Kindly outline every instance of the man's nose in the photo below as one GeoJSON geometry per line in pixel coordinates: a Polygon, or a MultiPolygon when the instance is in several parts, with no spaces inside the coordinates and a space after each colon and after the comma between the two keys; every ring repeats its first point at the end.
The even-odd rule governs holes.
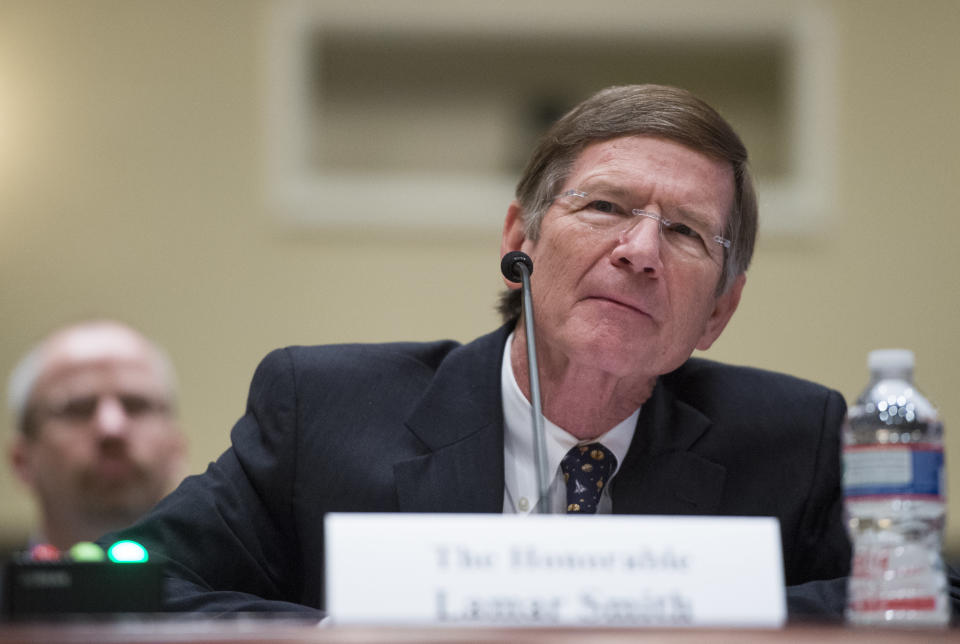
{"type": "Polygon", "coordinates": [[[97,406],[93,420],[99,434],[106,436],[119,436],[125,433],[128,427],[130,418],[121,401],[116,396],[103,396],[98,399],[97,406]]]}
{"type": "Polygon", "coordinates": [[[643,273],[653,276],[658,276],[662,270],[662,259],[661,255],[662,237],[660,231],[660,222],[654,218],[636,215],[630,226],[619,234],[616,245],[611,254],[611,261],[617,266],[631,270],[638,273],[643,273]]]}

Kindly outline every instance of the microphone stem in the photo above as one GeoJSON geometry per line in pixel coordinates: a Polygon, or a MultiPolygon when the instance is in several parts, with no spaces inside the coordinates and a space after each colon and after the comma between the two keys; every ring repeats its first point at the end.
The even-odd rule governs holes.
{"type": "Polygon", "coordinates": [[[551,481],[547,468],[545,436],[541,400],[537,354],[535,343],[533,307],[530,283],[530,272],[525,264],[519,262],[514,265],[520,270],[523,289],[523,310],[525,329],[531,404],[531,425],[533,430],[535,465],[539,492],[538,513],[545,514],[551,512],[548,494],[551,481]]]}

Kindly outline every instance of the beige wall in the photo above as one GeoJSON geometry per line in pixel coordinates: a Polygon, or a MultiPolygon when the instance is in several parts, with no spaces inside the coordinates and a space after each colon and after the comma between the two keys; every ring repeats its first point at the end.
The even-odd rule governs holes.
{"type": "MultiPolygon", "coordinates": [[[[263,209],[261,3],[234,1],[97,1],[1,0],[0,13],[0,368],[4,373],[33,341],[57,324],[88,316],[115,316],[142,328],[169,349],[180,371],[193,471],[199,471],[227,445],[231,423],[241,414],[251,371],[265,351],[283,344],[451,337],[465,341],[496,326],[492,303],[499,289],[497,229],[481,235],[438,234],[429,238],[291,230],[270,217],[263,209]]],[[[958,168],[960,85],[960,2],[854,0],[831,3],[837,31],[837,207],[823,233],[804,240],[763,236],[740,311],[710,355],[718,359],[772,368],[823,381],[852,399],[865,379],[865,353],[876,346],[907,346],[918,352],[918,382],[941,407],[950,433],[948,460],[960,463],[960,401],[951,386],[960,380],[960,344],[954,337],[960,233],[958,168]]],[[[16,538],[31,529],[31,506],[5,468],[0,468],[0,538],[16,538]]],[[[960,483],[952,484],[952,516],[960,516],[960,483]]],[[[950,525],[950,546],[960,551],[960,520],[950,525]]]]}

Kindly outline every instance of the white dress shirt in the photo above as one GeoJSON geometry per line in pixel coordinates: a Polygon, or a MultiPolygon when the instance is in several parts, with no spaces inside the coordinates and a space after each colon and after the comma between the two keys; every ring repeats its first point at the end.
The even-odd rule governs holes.
{"type": "MultiPolygon", "coordinates": [[[[539,487],[537,479],[531,422],[531,405],[518,386],[511,366],[510,353],[513,337],[512,332],[506,342],[502,361],[501,387],[504,416],[504,456],[505,474],[504,513],[528,514],[535,510],[539,499],[539,487]]],[[[561,460],[571,448],[578,444],[601,442],[617,457],[617,471],[626,455],[635,430],[640,411],[639,407],[627,418],[595,439],[581,441],[544,417],[545,439],[548,471],[554,473],[548,493],[549,513],[566,513],[566,489],[560,469],[561,460]]],[[[598,513],[610,513],[612,509],[609,484],[604,488],[598,507],[598,513]]],[[[615,471],[610,482],[615,480],[615,471]]]]}

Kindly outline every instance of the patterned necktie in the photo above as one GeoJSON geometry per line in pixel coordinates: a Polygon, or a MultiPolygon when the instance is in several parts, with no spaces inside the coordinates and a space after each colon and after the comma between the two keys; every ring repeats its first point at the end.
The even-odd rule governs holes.
{"type": "Polygon", "coordinates": [[[616,456],[600,443],[574,446],[562,459],[561,466],[567,491],[567,514],[595,514],[604,487],[609,481],[616,468],[617,462],[616,456]]]}

